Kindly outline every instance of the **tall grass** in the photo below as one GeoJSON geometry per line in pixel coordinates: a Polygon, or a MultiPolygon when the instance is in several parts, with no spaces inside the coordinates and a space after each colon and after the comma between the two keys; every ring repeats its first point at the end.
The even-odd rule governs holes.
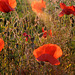
{"type": "Polygon", "coordinates": [[[31,6],[31,2],[34,0],[17,0],[17,5],[16,10],[9,13],[4,13],[0,12],[0,38],[3,38],[5,45],[3,49],[0,53],[0,74],[3,75],[74,75],[74,65],[75,52],[74,54],[75,46],[75,16],[71,15],[64,15],[62,18],[58,17],[58,15],[61,10],[59,4],[60,2],[64,2],[67,5],[75,5],[75,1],[65,0],[43,0],[46,1],[46,8],[42,14],[37,14],[32,11],[31,6]],[[34,49],[35,49],[43,45],[43,44],[47,44],[49,43],[56,44],[60,46],[63,51],[63,54],[61,58],[59,58],[61,64],[57,66],[50,65],[50,63],[46,62],[37,62],[34,57],[33,54],[34,49]],[[42,27],[43,27],[47,30],[52,30],[52,33],[53,37],[50,37],[48,34],[47,38],[43,38],[42,33],[42,27]],[[27,42],[26,40],[25,42],[26,37],[23,36],[23,33],[25,32],[30,35],[31,35],[31,40],[29,37],[27,42]]]}

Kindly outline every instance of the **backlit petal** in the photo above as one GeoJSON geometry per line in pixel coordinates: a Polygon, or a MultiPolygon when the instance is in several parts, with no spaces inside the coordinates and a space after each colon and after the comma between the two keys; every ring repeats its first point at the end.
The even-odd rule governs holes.
{"type": "Polygon", "coordinates": [[[49,54],[55,58],[59,58],[62,54],[62,51],[60,47],[55,44],[46,44],[42,46],[41,46],[33,51],[33,55],[37,58],[43,54],[49,54]]]}
{"type": "Polygon", "coordinates": [[[17,0],[8,0],[9,4],[11,7],[11,8],[15,8],[17,4],[16,1],[17,0]]]}
{"type": "Polygon", "coordinates": [[[7,13],[6,12],[14,11],[14,9],[9,6],[6,2],[2,1],[0,1],[0,11],[7,13]]]}
{"type": "Polygon", "coordinates": [[[63,3],[60,3],[60,7],[63,9],[67,8],[65,7],[67,6],[63,3]]]}
{"type": "Polygon", "coordinates": [[[35,1],[33,2],[32,2],[31,6],[33,11],[37,13],[42,13],[43,12],[42,9],[45,8],[46,8],[45,1],[35,1]]]}
{"type": "Polygon", "coordinates": [[[44,31],[43,36],[45,39],[47,36],[47,31],[44,31]]]}
{"type": "Polygon", "coordinates": [[[0,38],[0,51],[3,49],[4,45],[4,41],[0,38]]]}

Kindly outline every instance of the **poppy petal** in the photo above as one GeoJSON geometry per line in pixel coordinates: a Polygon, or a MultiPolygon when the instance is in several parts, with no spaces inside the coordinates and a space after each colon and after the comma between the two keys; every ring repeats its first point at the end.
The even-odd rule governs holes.
{"type": "Polygon", "coordinates": [[[69,8],[72,15],[73,14],[75,17],[75,6],[71,5],[73,6],[68,6],[68,10],[69,8]]]}
{"type": "Polygon", "coordinates": [[[4,45],[4,41],[0,38],[0,51],[3,49],[4,45]]]}
{"type": "Polygon", "coordinates": [[[42,9],[45,8],[46,8],[45,1],[35,1],[33,2],[32,2],[31,6],[33,11],[37,13],[42,13],[43,12],[42,9]]]}
{"type": "Polygon", "coordinates": [[[0,1],[4,1],[4,2],[8,3],[8,0],[0,0],[0,1]]]}
{"type": "Polygon", "coordinates": [[[43,54],[44,54],[45,49],[44,51],[45,47],[45,46],[40,46],[40,47],[36,49],[33,51],[33,55],[37,58],[43,54]]]}
{"type": "Polygon", "coordinates": [[[60,63],[57,59],[52,56],[48,54],[47,53],[46,57],[49,62],[53,65],[59,65],[60,63]]]}
{"type": "Polygon", "coordinates": [[[43,36],[45,39],[47,36],[47,31],[44,31],[43,36]]]}
{"type": "Polygon", "coordinates": [[[75,12],[73,12],[74,17],[75,16],[75,12]]]}
{"type": "Polygon", "coordinates": [[[71,5],[73,6],[69,6],[67,7],[73,11],[75,11],[75,6],[71,5]]]}
{"type": "Polygon", "coordinates": [[[8,2],[11,7],[11,8],[15,8],[17,4],[16,1],[17,0],[8,0],[8,2]]]}
{"type": "Polygon", "coordinates": [[[62,55],[62,51],[60,47],[58,45],[54,44],[46,44],[46,47],[44,44],[45,48],[45,53],[48,54],[52,55],[53,57],[57,59],[58,58],[62,55]]]}
{"type": "Polygon", "coordinates": [[[73,14],[75,17],[75,11],[72,11],[72,9],[69,13],[69,14],[73,14]]]}
{"type": "Polygon", "coordinates": [[[56,52],[55,50],[53,57],[57,58],[56,59],[62,56],[62,52],[63,53],[61,49],[58,45],[55,44],[56,48],[56,52]]]}
{"type": "Polygon", "coordinates": [[[63,3],[60,3],[60,7],[63,9],[67,8],[65,7],[67,6],[63,3]]]}
{"type": "Polygon", "coordinates": [[[42,32],[44,32],[44,27],[42,27],[42,32]]]}
{"type": "Polygon", "coordinates": [[[58,16],[61,17],[65,14],[63,11],[61,11],[58,16]]]}
{"type": "Polygon", "coordinates": [[[28,41],[28,37],[26,37],[26,41],[28,41]]]}
{"type": "Polygon", "coordinates": [[[55,65],[59,65],[60,63],[57,59],[52,56],[48,54],[42,54],[42,55],[37,58],[36,57],[37,61],[48,61],[50,64],[55,65]]]}
{"type": "Polygon", "coordinates": [[[17,4],[16,1],[17,0],[1,0],[3,1],[7,3],[8,3],[11,8],[15,8],[17,4]]]}
{"type": "Polygon", "coordinates": [[[37,58],[43,54],[48,54],[52,56],[57,59],[58,58],[62,55],[62,51],[60,47],[58,45],[54,44],[46,44],[42,46],[41,46],[33,51],[33,55],[37,58]]]}
{"type": "Polygon", "coordinates": [[[52,36],[52,30],[49,30],[49,36],[53,37],[52,36]]]}
{"type": "Polygon", "coordinates": [[[43,2],[43,0],[40,1],[43,2]]]}
{"type": "Polygon", "coordinates": [[[24,36],[28,36],[28,34],[24,32],[23,35],[24,36]]]}
{"type": "Polygon", "coordinates": [[[6,12],[14,11],[14,9],[9,6],[6,2],[2,1],[0,1],[0,11],[7,13],[6,12]]]}

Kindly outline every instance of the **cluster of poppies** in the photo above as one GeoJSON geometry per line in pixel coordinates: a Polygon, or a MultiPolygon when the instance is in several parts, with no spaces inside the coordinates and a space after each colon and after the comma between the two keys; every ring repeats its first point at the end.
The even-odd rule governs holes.
{"type": "Polygon", "coordinates": [[[44,27],[42,27],[43,37],[46,38],[47,36],[47,34],[52,37],[53,37],[52,34],[52,30],[47,31],[43,29],[45,28],[44,27]]]}
{"type": "MultiPolygon", "coordinates": [[[[51,64],[54,65],[58,65],[61,63],[56,59],[62,56],[62,51],[60,47],[58,45],[54,44],[46,44],[42,46],[41,46],[33,51],[33,55],[34,55],[37,61],[47,61],[51,64]]],[[[16,0],[0,0],[0,11],[5,12],[3,13],[8,13],[8,12],[16,10],[13,8],[15,8],[17,3],[16,4],[16,0]]],[[[38,1],[33,1],[31,5],[33,11],[37,13],[42,13],[43,11],[44,8],[45,10],[46,6],[45,4],[46,2],[42,0],[38,1]]],[[[71,5],[73,6],[67,6],[63,3],[60,3],[60,8],[61,6],[62,10],[59,14],[59,17],[61,17],[65,14],[68,15],[73,14],[75,17],[75,6],[71,5]]],[[[45,39],[48,33],[49,35],[50,36],[52,37],[52,30],[46,31],[45,32],[44,28],[42,28],[43,36],[45,39]]],[[[3,48],[4,46],[4,41],[0,38],[0,52],[3,48]]],[[[24,34],[22,35],[26,37],[26,41],[27,41],[29,40],[27,39],[32,37],[26,33],[22,33],[24,34]]]]}
{"type": "MultiPolygon", "coordinates": [[[[73,6],[67,6],[63,3],[60,3],[60,6],[62,10],[59,14],[58,16],[61,17],[65,14],[68,15],[73,14],[75,17],[75,6],[71,5],[73,6]]],[[[39,1],[36,1],[32,2],[31,6],[33,11],[37,13],[42,13],[43,11],[44,8],[45,10],[46,6],[45,4],[46,2],[42,0],[39,1]]]]}
{"type": "MultiPolygon", "coordinates": [[[[58,65],[61,63],[56,59],[59,58],[61,55],[62,57],[62,51],[60,47],[58,45],[54,44],[46,44],[38,48],[33,51],[33,55],[34,55],[37,61],[47,61],[51,64],[54,65],[58,65]]],[[[59,14],[58,16],[61,17],[65,14],[68,15],[73,14],[75,17],[75,6],[71,5],[73,6],[67,6],[63,3],[60,3],[60,8],[61,6],[62,10],[59,14]]],[[[46,2],[42,0],[40,1],[36,1],[32,2],[31,6],[33,11],[36,13],[41,13],[44,11],[41,9],[45,9],[46,7],[45,2],[46,4],[46,2]]],[[[43,36],[45,39],[47,35],[47,32],[52,38],[52,31],[51,30],[49,31],[45,31],[44,28],[42,28],[43,36]],[[48,33],[48,32],[49,32],[50,33],[48,33]]]]}
{"type": "MultiPolygon", "coordinates": [[[[0,0],[0,11],[7,13],[11,11],[12,11],[16,10],[14,9],[16,6],[17,5],[16,0],[0,0]]],[[[44,11],[42,10],[46,8],[46,2],[42,0],[38,1],[33,1],[31,5],[33,11],[37,13],[42,13],[44,11]]],[[[61,6],[62,10],[59,14],[59,17],[61,17],[65,14],[68,15],[73,14],[75,17],[75,6],[71,5],[73,6],[67,6],[63,3],[60,3],[60,8],[61,6]]]]}
{"type": "Polygon", "coordinates": [[[26,33],[25,31],[23,34],[23,36],[27,37],[26,38],[26,42],[27,41],[29,40],[27,39],[32,37],[26,33]]]}

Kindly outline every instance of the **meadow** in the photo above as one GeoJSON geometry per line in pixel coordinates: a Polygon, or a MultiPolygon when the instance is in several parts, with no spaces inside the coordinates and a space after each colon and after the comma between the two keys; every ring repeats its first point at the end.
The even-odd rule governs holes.
{"type": "Polygon", "coordinates": [[[63,15],[65,16],[59,17],[58,15],[62,10],[59,5],[61,2],[66,4],[66,6],[69,6],[74,5],[75,7],[75,0],[44,0],[46,3],[46,8],[41,10],[44,12],[38,14],[33,11],[31,5],[31,3],[35,0],[16,0],[17,4],[15,11],[12,11],[8,13],[5,13],[0,11],[0,39],[1,37],[4,41],[4,47],[0,53],[0,75],[74,75],[75,73],[75,51],[75,17],[73,14],[67,15],[63,15]],[[48,43],[52,44],[56,44],[61,48],[63,53],[61,57],[58,60],[60,61],[60,65],[52,65],[48,62],[38,61],[36,60],[33,54],[33,51],[37,48],[45,44],[50,44],[48,43]],[[46,31],[51,30],[52,32],[52,37],[47,34],[46,38],[43,37],[42,27],[46,31]],[[25,32],[27,36],[23,36],[23,35],[25,32]]]}

